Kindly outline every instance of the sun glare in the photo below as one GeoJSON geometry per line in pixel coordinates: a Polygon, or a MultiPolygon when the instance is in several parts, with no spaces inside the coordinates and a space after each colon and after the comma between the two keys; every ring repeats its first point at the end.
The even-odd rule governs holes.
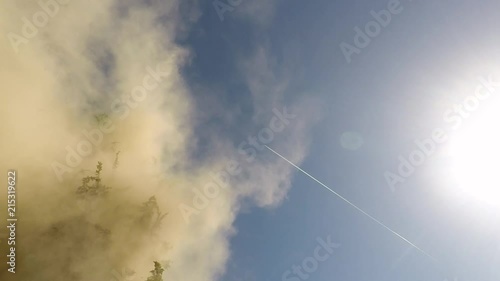
{"type": "Polygon", "coordinates": [[[459,129],[452,137],[450,141],[450,150],[452,158],[451,169],[456,187],[466,196],[475,201],[500,207],[500,112],[491,107],[487,112],[477,112],[466,121],[464,127],[459,129]]]}

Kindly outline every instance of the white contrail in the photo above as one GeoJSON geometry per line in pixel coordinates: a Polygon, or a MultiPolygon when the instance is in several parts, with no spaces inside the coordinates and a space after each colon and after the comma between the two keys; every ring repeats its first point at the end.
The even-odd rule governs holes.
{"type": "Polygon", "coordinates": [[[434,261],[438,261],[436,259],[402,236],[369,214],[364,211],[336,192],[315,178],[299,167],[266,145],[267,150],[268,149],[275,154],[287,162],[306,175],[334,194],[341,199],[353,207],[357,210],[365,215],[378,224],[410,245],[434,261]]]}

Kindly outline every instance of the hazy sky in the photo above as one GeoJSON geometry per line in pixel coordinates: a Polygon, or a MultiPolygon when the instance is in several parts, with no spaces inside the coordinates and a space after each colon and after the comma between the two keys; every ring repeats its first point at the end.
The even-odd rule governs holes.
{"type": "Polygon", "coordinates": [[[172,261],[164,280],[203,281],[361,281],[443,281],[497,281],[500,277],[500,194],[497,190],[498,140],[500,77],[499,1],[384,1],[213,0],[100,1],[99,5],[78,0],[56,3],[45,23],[38,26],[36,34],[27,36],[26,22],[46,6],[23,0],[0,3],[2,32],[0,78],[2,83],[0,129],[11,136],[0,141],[1,170],[17,169],[26,179],[18,184],[28,230],[19,251],[43,269],[21,270],[17,280],[64,280],[76,273],[82,280],[111,279],[110,270],[135,269],[137,281],[149,272],[152,260],[172,261]],[[43,233],[55,223],[71,221],[89,210],[71,210],[71,186],[77,185],[85,172],[93,171],[97,161],[104,161],[105,181],[120,192],[110,206],[92,208],[92,213],[114,233],[109,250],[89,250],[88,255],[110,258],[80,260],[73,238],[78,231],[68,230],[67,239],[56,246],[43,233]],[[154,195],[161,209],[168,213],[163,227],[153,240],[142,232],[131,238],[118,222],[130,220],[132,207],[154,195]],[[69,149],[77,150],[97,124],[91,120],[101,113],[109,117],[113,126],[78,163],[68,164],[69,149]],[[436,259],[435,261],[343,201],[263,146],[269,146],[436,259]],[[68,261],[68,271],[61,275],[59,266],[46,266],[68,261]],[[298,274],[294,268],[305,264],[318,266],[298,274]],[[316,249],[328,254],[324,261],[317,261],[316,249]],[[323,245],[326,240],[337,245],[330,253],[323,245]],[[54,248],[57,258],[44,257],[43,253],[54,248]],[[112,167],[120,150],[119,168],[112,167]],[[211,188],[218,190],[214,196],[205,192],[211,188]]]}
{"type": "MultiPolygon", "coordinates": [[[[246,6],[257,1],[244,1],[221,22],[211,4],[202,5],[205,11],[197,26],[204,32],[194,32],[188,43],[193,45],[198,56],[194,61],[195,82],[205,85],[217,85],[231,106],[246,107],[247,88],[239,86],[233,70],[237,67],[240,58],[264,48],[279,74],[286,72],[289,88],[284,92],[287,99],[303,96],[319,98],[324,114],[320,122],[315,125],[308,155],[301,167],[388,225],[438,259],[435,263],[351,208],[300,172],[294,174],[291,189],[282,205],[270,210],[251,208],[236,219],[237,235],[231,240],[232,254],[224,280],[282,280],[282,274],[311,255],[316,245],[316,238],[330,236],[342,246],[310,276],[308,280],[452,280],[497,280],[500,276],[500,250],[498,209],[485,208],[479,212],[474,203],[456,200],[454,190],[446,169],[450,166],[445,143],[409,178],[392,192],[384,177],[386,171],[397,172],[399,155],[408,156],[415,147],[414,140],[428,138],[436,128],[448,128],[452,125],[443,121],[443,113],[454,104],[460,102],[474,91],[479,76],[498,75],[499,41],[497,12],[500,7],[497,1],[401,1],[402,12],[392,16],[391,22],[347,63],[339,45],[343,42],[353,45],[356,26],[363,28],[373,18],[370,12],[385,9],[390,1],[276,1],[273,17],[264,26],[254,23],[265,15],[258,13],[249,18],[244,16],[246,6]],[[354,132],[354,150],[344,149],[340,143],[344,132],[354,132]],[[362,144],[356,144],[360,136],[362,144]]],[[[270,144],[272,148],[280,151],[280,144],[270,144]]]]}

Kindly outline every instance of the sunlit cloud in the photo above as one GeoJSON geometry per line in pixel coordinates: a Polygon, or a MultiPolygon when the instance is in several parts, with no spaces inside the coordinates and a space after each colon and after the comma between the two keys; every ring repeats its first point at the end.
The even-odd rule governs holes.
{"type": "MultiPolygon", "coordinates": [[[[35,2],[2,2],[1,9],[10,12],[1,18],[0,34],[18,34],[15,43],[6,35],[0,44],[2,93],[0,103],[6,107],[0,113],[0,129],[10,135],[0,140],[1,170],[16,169],[18,174],[19,213],[23,221],[22,242],[18,246],[19,280],[113,280],[122,276],[143,281],[152,268],[152,261],[156,260],[169,269],[164,273],[168,278],[187,280],[213,280],[224,272],[230,253],[228,238],[235,233],[232,225],[243,198],[250,198],[260,206],[271,206],[280,203],[289,188],[291,169],[276,160],[264,161],[260,158],[245,167],[244,176],[235,178],[228,192],[222,193],[190,223],[186,223],[178,209],[180,203],[193,201],[193,187],[202,187],[211,180],[210,174],[226,165],[228,156],[238,154],[238,148],[222,135],[216,137],[222,145],[215,147],[214,157],[192,166],[189,150],[196,144],[195,122],[192,117],[196,109],[180,70],[193,57],[189,50],[178,45],[176,41],[200,15],[195,4],[189,10],[177,1],[158,2],[143,4],[132,1],[101,1],[97,4],[73,0],[63,4],[52,0],[51,15],[35,2]],[[76,197],[75,193],[83,178],[93,175],[98,161],[103,163],[100,181],[110,187],[107,199],[90,203],[76,197]],[[147,227],[135,229],[141,208],[159,206],[158,220],[147,227]],[[36,14],[48,13],[47,22],[38,26],[32,16],[36,14]],[[33,24],[37,30],[25,36],[33,24]],[[102,247],[94,241],[104,241],[102,247]]],[[[301,114],[308,105],[305,101],[289,107],[298,117],[284,135],[294,137],[283,149],[294,152],[294,161],[300,162],[306,154],[308,125],[315,119],[301,114]]],[[[267,106],[269,119],[274,107],[281,107],[282,100],[274,98],[275,93],[270,93],[270,99],[256,99],[259,106],[267,106]]],[[[256,121],[255,128],[260,128],[262,123],[256,121]]],[[[275,87],[271,84],[259,91],[275,87]]],[[[263,115],[255,120],[266,120],[263,115]]],[[[278,146],[284,140],[276,140],[278,146]]]]}

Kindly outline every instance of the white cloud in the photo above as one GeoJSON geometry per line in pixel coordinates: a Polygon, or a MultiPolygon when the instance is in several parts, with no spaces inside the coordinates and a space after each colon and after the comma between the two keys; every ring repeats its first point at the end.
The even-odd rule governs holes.
{"type": "MultiPolygon", "coordinates": [[[[74,0],[60,7],[58,13],[25,44],[20,45],[17,54],[5,35],[0,43],[0,83],[2,87],[0,121],[0,131],[9,133],[0,140],[1,170],[17,169],[19,174],[18,190],[20,215],[24,226],[18,232],[23,238],[18,247],[18,258],[30,264],[16,272],[17,280],[102,280],[125,268],[131,268],[139,279],[145,277],[152,268],[152,260],[171,261],[171,268],[166,271],[168,278],[198,281],[213,280],[222,274],[230,253],[228,238],[234,231],[232,227],[241,199],[251,197],[260,206],[276,205],[283,199],[290,184],[291,167],[276,159],[265,159],[247,166],[247,177],[238,180],[231,192],[223,194],[199,215],[194,223],[186,224],[177,209],[179,202],[191,202],[191,189],[210,180],[209,173],[225,164],[225,157],[237,152],[223,136],[219,136],[218,155],[189,172],[177,169],[192,161],[187,152],[196,140],[192,118],[195,108],[179,70],[191,57],[189,51],[177,45],[175,40],[189,25],[179,19],[179,1],[154,2],[149,6],[132,1],[103,0],[95,3],[74,0]],[[55,161],[64,161],[65,147],[74,145],[82,139],[82,130],[93,126],[94,115],[103,113],[111,116],[116,127],[72,173],[65,175],[63,182],[58,181],[50,165],[55,161]],[[98,160],[104,163],[103,182],[112,187],[109,202],[94,208],[98,215],[89,220],[83,209],[75,207],[74,191],[83,176],[92,173],[98,160]],[[155,67],[160,61],[168,74],[160,85],[149,93],[147,99],[132,108],[127,118],[120,119],[110,110],[114,99],[127,97],[133,88],[142,84],[147,67],[155,67]],[[160,209],[168,213],[158,234],[153,236],[142,229],[130,229],[140,205],[152,195],[156,195],[160,209]],[[92,243],[102,238],[95,223],[110,231],[108,247],[97,246],[92,243]],[[119,168],[113,169],[112,164],[119,149],[119,168]]],[[[276,142],[278,149],[298,164],[307,152],[307,135],[309,124],[318,117],[307,112],[316,106],[308,102],[291,105],[298,118],[287,133],[288,140],[276,142]]],[[[255,74],[260,69],[272,76],[272,71],[261,53],[247,71],[256,105],[263,109],[282,104],[282,83],[279,79],[260,82],[264,78],[255,74]],[[264,98],[265,91],[270,91],[268,98],[264,98]]],[[[8,12],[0,21],[0,32],[22,34],[22,17],[29,17],[40,10],[40,5],[29,1],[16,2],[2,1],[0,9],[8,12]]],[[[189,22],[195,21],[199,14],[193,9],[189,22]]],[[[258,127],[265,118],[261,116],[255,119],[258,127]]],[[[5,193],[1,193],[0,200],[6,200],[5,193]]]]}

